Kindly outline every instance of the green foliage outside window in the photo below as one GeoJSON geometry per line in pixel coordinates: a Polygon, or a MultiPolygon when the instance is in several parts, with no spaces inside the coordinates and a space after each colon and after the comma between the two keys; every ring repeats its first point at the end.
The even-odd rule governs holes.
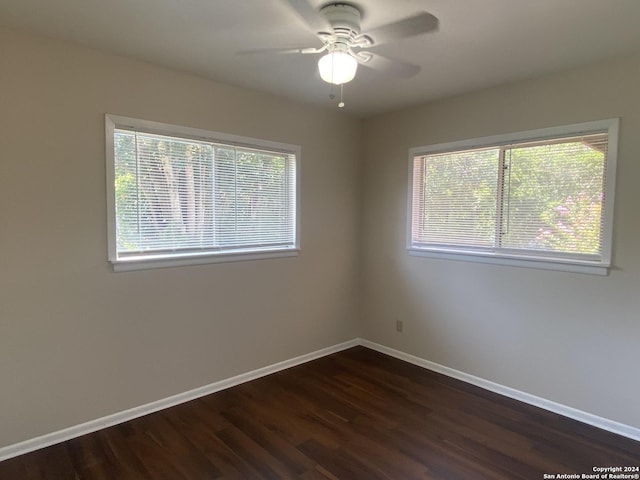
{"type": "Polygon", "coordinates": [[[430,244],[554,252],[591,255],[600,253],[604,179],[606,152],[606,136],[598,134],[581,138],[508,146],[430,154],[416,157],[414,161],[414,175],[421,175],[421,188],[413,202],[419,204],[416,229],[414,225],[414,241],[430,244]]]}
{"type": "Polygon", "coordinates": [[[252,245],[259,239],[262,245],[284,243],[291,234],[291,204],[288,193],[289,172],[286,167],[287,156],[256,150],[126,131],[116,131],[114,137],[117,246],[119,252],[139,252],[147,250],[167,251],[252,245]]]}

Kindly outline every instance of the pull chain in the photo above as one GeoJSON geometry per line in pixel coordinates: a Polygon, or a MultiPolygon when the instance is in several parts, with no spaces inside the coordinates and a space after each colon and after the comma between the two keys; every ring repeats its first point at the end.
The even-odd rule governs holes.
{"type": "MultiPolygon", "coordinates": [[[[338,108],[342,108],[346,105],[345,104],[343,100],[343,88],[344,84],[340,84],[340,100],[338,104],[338,108]]],[[[335,95],[333,92],[334,88],[334,84],[331,84],[331,88],[329,96],[330,100],[334,100],[335,99],[335,95]]]]}

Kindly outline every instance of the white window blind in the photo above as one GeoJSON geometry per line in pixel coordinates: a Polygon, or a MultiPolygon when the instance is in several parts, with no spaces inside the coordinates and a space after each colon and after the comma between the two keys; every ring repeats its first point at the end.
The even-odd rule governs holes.
{"type": "Polygon", "coordinates": [[[179,135],[161,134],[113,124],[113,200],[115,228],[114,251],[111,256],[114,263],[177,258],[191,258],[293,250],[297,249],[296,228],[296,152],[262,147],[258,145],[246,146],[250,139],[241,145],[179,135]]]}
{"type": "Polygon", "coordinates": [[[590,125],[595,131],[584,131],[585,124],[563,127],[558,134],[541,139],[539,134],[553,135],[551,130],[538,131],[416,149],[411,152],[411,174],[409,250],[491,258],[506,258],[566,264],[609,266],[613,188],[613,178],[608,178],[615,170],[615,158],[609,148],[617,132],[617,122],[595,122],[590,125]],[[475,143],[481,146],[468,147],[475,143]]]}
{"type": "Polygon", "coordinates": [[[482,247],[491,247],[494,243],[499,150],[494,149],[480,149],[450,153],[418,156],[414,157],[414,207],[412,244],[455,245],[464,245],[482,247]]]}

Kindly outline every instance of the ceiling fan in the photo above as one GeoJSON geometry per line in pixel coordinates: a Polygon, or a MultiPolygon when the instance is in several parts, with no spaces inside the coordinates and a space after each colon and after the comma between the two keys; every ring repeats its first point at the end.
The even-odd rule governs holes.
{"type": "Polygon", "coordinates": [[[318,61],[319,74],[325,82],[337,85],[342,85],[354,79],[359,64],[375,69],[380,70],[402,77],[410,77],[420,72],[420,66],[383,56],[368,50],[372,47],[438,30],[439,20],[429,13],[423,12],[376,28],[367,32],[362,32],[360,26],[362,11],[355,3],[339,2],[327,3],[318,10],[306,0],[283,0],[291,6],[314,32],[322,43],[320,47],[312,47],[274,50],[280,52],[307,54],[316,54],[325,53],[318,61]]]}

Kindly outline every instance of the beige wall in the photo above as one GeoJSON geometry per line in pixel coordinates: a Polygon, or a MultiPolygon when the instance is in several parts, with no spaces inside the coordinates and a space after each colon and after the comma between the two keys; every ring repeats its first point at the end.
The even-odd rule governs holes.
{"type": "Polygon", "coordinates": [[[640,359],[640,216],[637,209],[640,204],[640,56],[445,100],[365,120],[363,236],[365,240],[363,266],[363,337],[431,361],[532,394],[640,428],[640,376],[637,371],[640,359]],[[407,174],[408,148],[422,145],[607,118],[621,117],[614,237],[614,267],[608,277],[411,257],[405,252],[407,174]],[[395,320],[404,320],[404,333],[395,333],[395,320]]]}
{"type": "Polygon", "coordinates": [[[0,447],[165,397],[357,337],[357,248],[358,172],[360,122],[334,110],[319,110],[150,65],[46,39],[0,29],[0,329],[0,447]],[[104,113],[122,115],[302,145],[301,230],[302,251],[299,257],[113,274],[107,262],[104,135],[104,113]]]}
{"type": "Polygon", "coordinates": [[[333,110],[320,110],[104,53],[0,29],[0,376],[0,447],[143,404],[359,336],[492,381],[640,428],[640,379],[635,371],[640,363],[640,256],[638,252],[640,153],[640,57],[445,100],[360,122],[333,110]],[[605,118],[622,117],[615,227],[614,270],[606,277],[408,257],[405,251],[407,149],[420,145],[605,118]],[[302,251],[299,257],[113,274],[107,262],[103,113],[110,113],[302,145],[302,251]],[[405,333],[394,332],[396,319],[405,320],[405,333]]]}

